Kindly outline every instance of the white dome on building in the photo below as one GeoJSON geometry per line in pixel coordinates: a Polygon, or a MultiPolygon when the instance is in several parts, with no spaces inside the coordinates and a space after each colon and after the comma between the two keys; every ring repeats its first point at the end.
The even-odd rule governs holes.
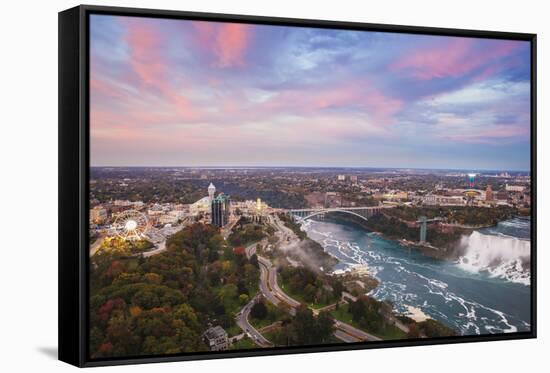
{"type": "Polygon", "coordinates": [[[216,189],[212,182],[211,182],[208,188],[208,198],[210,203],[211,203],[214,197],[214,196],[216,189]]]}

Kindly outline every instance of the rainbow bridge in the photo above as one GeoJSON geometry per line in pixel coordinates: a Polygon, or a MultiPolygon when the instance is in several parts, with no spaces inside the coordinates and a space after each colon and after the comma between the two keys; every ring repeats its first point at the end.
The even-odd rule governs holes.
{"type": "Polygon", "coordinates": [[[316,208],[296,209],[292,209],[286,210],[286,213],[298,218],[300,220],[305,220],[316,216],[323,215],[330,213],[337,212],[353,215],[367,221],[371,217],[377,214],[381,213],[382,210],[395,207],[393,206],[366,206],[364,207],[346,207],[324,208],[316,208]]]}

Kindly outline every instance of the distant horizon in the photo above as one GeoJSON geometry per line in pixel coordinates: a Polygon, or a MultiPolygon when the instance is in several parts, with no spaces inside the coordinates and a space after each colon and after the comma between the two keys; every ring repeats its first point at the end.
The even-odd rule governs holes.
{"type": "Polygon", "coordinates": [[[270,169],[293,168],[334,169],[370,169],[393,170],[414,170],[437,171],[443,171],[488,172],[492,171],[497,172],[531,173],[531,170],[511,169],[483,169],[461,168],[438,168],[416,167],[394,167],[372,166],[292,166],[278,165],[264,166],[242,165],[231,165],[223,166],[219,165],[215,166],[187,166],[183,165],[177,166],[173,166],[169,165],[165,166],[121,165],[108,165],[106,166],[90,165],[90,168],[177,168],[200,169],[270,169]]]}
{"type": "Polygon", "coordinates": [[[151,164],[171,168],[175,164],[241,164],[256,163],[266,167],[276,164],[340,167],[375,167],[425,169],[470,169],[474,164],[477,170],[531,170],[531,66],[530,43],[526,41],[331,29],[105,15],[93,14],[90,18],[90,156],[92,165],[134,165],[151,164]]]}

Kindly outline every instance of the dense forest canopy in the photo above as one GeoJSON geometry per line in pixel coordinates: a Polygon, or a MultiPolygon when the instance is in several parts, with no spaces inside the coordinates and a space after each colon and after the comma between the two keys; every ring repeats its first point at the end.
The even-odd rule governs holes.
{"type": "Polygon", "coordinates": [[[166,252],[147,258],[122,256],[118,251],[102,251],[91,258],[90,274],[91,286],[90,309],[91,328],[90,349],[93,357],[128,356],[202,351],[207,349],[200,337],[211,323],[219,325],[229,330],[235,329],[233,316],[240,308],[244,299],[248,299],[256,293],[260,269],[244,256],[233,253],[233,248],[225,243],[214,227],[201,224],[194,224],[177,233],[168,240],[166,252]]]}

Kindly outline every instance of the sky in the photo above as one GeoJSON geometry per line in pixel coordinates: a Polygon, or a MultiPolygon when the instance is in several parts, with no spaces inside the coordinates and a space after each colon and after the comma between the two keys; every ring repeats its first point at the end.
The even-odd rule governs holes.
{"type": "Polygon", "coordinates": [[[530,47],[528,42],[517,41],[374,32],[101,15],[92,15],[90,23],[90,137],[92,166],[317,166],[521,170],[530,169],[530,47]]]}

